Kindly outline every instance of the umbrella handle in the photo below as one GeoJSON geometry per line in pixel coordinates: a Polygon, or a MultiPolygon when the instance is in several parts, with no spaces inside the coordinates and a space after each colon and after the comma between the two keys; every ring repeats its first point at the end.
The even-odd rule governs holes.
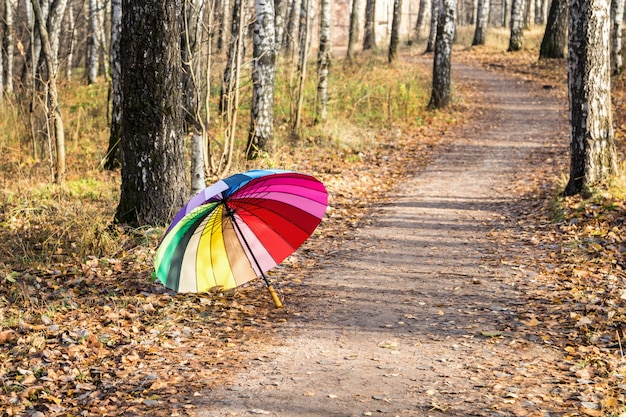
{"type": "Polygon", "coordinates": [[[279,298],[275,290],[272,285],[268,285],[268,289],[277,308],[282,308],[282,303],[279,298]]]}

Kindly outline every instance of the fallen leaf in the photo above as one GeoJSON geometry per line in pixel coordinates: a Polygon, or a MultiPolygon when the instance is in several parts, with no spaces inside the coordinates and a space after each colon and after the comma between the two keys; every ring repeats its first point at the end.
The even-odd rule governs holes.
{"type": "Polygon", "coordinates": [[[600,410],[596,409],[592,409],[584,407],[581,407],[580,410],[583,414],[588,415],[594,417],[603,417],[604,415],[604,413],[600,410]]]}
{"type": "Polygon", "coordinates": [[[527,323],[526,321],[526,325],[530,327],[534,327],[540,324],[540,323],[541,322],[534,317],[532,318],[527,323]]]}
{"type": "Polygon", "coordinates": [[[16,336],[14,331],[12,330],[5,330],[1,332],[0,333],[0,344],[3,344],[10,343],[16,340],[16,336]]]}

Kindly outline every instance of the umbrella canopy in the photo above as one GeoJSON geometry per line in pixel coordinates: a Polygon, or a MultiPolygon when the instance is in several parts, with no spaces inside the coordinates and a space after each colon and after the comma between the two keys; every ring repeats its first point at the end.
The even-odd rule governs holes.
{"type": "Polygon", "coordinates": [[[212,185],[193,197],[177,214],[167,230],[157,251],[155,261],[156,276],[166,287],[179,292],[205,292],[217,287],[223,290],[231,289],[260,276],[267,280],[264,273],[281,262],[297,249],[313,232],[321,221],[328,203],[328,194],[323,184],[312,176],[289,171],[267,170],[254,170],[239,174],[235,174],[212,185]]]}

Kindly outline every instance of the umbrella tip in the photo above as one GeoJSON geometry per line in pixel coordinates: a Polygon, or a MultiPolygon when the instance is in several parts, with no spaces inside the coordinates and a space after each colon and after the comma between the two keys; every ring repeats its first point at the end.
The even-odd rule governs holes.
{"type": "Polygon", "coordinates": [[[268,286],[268,289],[277,308],[281,308],[284,306],[283,305],[276,292],[272,285],[268,286]]]}

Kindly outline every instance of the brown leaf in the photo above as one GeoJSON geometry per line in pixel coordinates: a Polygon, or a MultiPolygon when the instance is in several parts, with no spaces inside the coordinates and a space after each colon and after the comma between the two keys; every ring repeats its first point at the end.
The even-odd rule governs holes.
{"type": "Polygon", "coordinates": [[[600,410],[596,409],[592,409],[584,407],[581,407],[580,410],[583,414],[588,415],[594,417],[603,417],[604,415],[604,413],[600,410]]]}
{"type": "Polygon", "coordinates": [[[5,330],[1,332],[0,333],[0,344],[5,344],[14,342],[16,339],[16,335],[14,331],[9,329],[10,330],[5,330]]]}

